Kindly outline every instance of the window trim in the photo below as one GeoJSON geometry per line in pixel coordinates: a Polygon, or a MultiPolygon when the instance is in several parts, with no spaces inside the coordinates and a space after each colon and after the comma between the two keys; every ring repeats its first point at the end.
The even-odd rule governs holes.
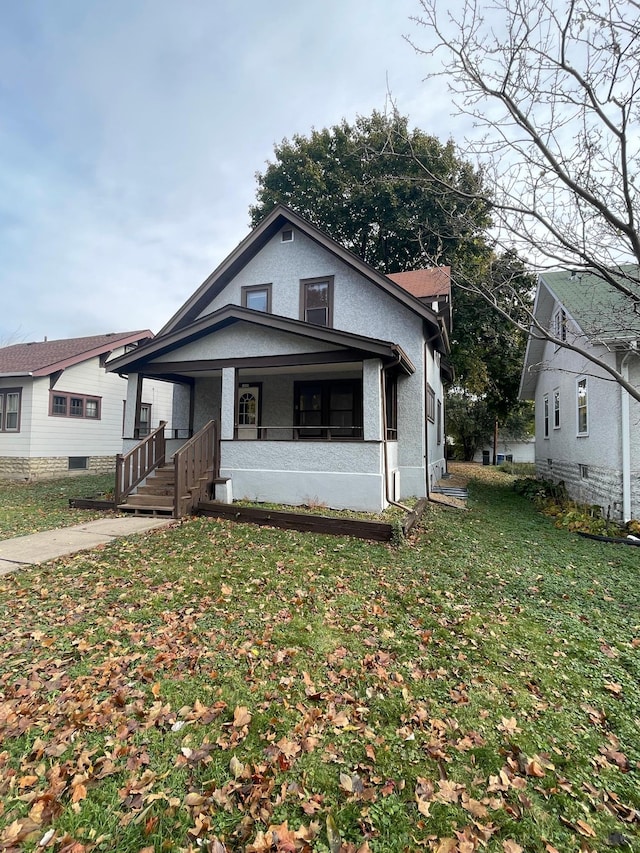
{"type": "Polygon", "coordinates": [[[266,298],[267,306],[264,313],[272,313],[272,283],[265,283],[265,284],[241,286],[241,301],[242,307],[249,308],[249,310],[263,310],[261,309],[250,309],[247,303],[249,294],[264,291],[266,294],[266,298]]]}
{"type": "Polygon", "coordinates": [[[19,433],[21,428],[22,389],[22,387],[9,387],[7,388],[0,388],[0,396],[3,400],[0,410],[0,432],[7,433],[19,433]],[[6,428],[6,421],[8,413],[8,396],[16,395],[18,399],[17,410],[17,424],[15,428],[6,428]]]}
{"type": "Polygon", "coordinates": [[[61,418],[67,418],[75,420],[90,421],[97,421],[101,420],[102,410],[102,397],[98,396],[61,391],[57,390],[50,390],[49,409],[48,413],[50,417],[61,418]],[[54,412],[54,401],[56,397],[65,398],[65,412],[54,412]],[[77,400],[82,402],[82,414],[72,414],[72,400],[77,400]],[[87,402],[96,403],[97,413],[95,417],[87,415],[87,402]]]}
{"type": "Polygon", "coordinates": [[[588,395],[588,382],[586,376],[576,378],[576,433],[578,437],[585,437],[589,435],[589,418],[588,395]],[[580,430],[580,413],[582,407],[584,410],[585,430],[580,430]],[[584,387],[584,406],[581,407],[580,402],[580,387],[583,383],[584,387]]]}
{"type": "Polygon", "coordinates": [[[553,389],[553,429],[557,430],[561,428],[560,399],[560,388],[553,389]]]}
{"type": "Polygon", "coordinates": [[[312,324],[320,327],[333,328],[333,309],[334,287],[334,275],[300,279],[300,298],[299,315],[301,320],[305,322],[311,323],[306,316],[307,311],[306,304],[306,300],[307,286],[322,283],[327,283],[328,289],[327,324],[322,324],[314,323],[312,324]]]}

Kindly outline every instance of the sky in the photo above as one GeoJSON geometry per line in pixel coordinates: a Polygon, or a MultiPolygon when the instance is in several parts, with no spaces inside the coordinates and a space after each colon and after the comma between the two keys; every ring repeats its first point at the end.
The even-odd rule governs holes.
{"type": "Polygon", "coordinates": [[[404,36],[420,41],[422,31],[410,18],[420,14],[420,0],[310,0],[274,3],[252,0],[24,0],[3,3],[0,12],[0,344],[146,329],[157,332],[209,274],[249,232],[249,207],[255,200],[257,175],[272,157],[275,143],[384,108],[389,94],[411,124],[446,141],[451,134],[451,106],[444,86],[425,82],[429,60],[411,47],[404,36]]]}

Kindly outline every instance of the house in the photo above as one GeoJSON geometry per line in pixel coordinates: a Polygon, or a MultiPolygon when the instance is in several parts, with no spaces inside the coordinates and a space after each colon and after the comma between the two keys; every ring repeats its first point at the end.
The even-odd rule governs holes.
{"type": "MultiPolygon", "coordinates": [[[[520,389],[520,399],[535,400],[536,468],[538,476],[556,482],[563,480],[571,497],[582,503],[600,505],[605,515],[624,520],[640,517],[640,406],[609,373],[576,351],[539,337],[532,328],[527,347],[520,389]]],[[[618,371],[635,387],[640,387],[640,360],[637,347],[640,336],[640,316],[632,310],[631,301],[595,275],[556,270],[540,276],[534,306],[534,320],[561,342],[587,350],[618,371]]],[[[628,266],[620,270],[630,288],[640,293],[637,267],[628,266]]]]}
{"type": "MultiPolygon", "coordinates": [[[[121,451],[127,381],[105,369],[107,357],[133,350],[153,336],[145,330],[57,340],[14,344],[0,349],[0,478],[28,480],[58,477],[81,472],[102,473],[115,469],[115,456],[121,451]]],[[[169,384],[157,381],[145,383],[141,389],[139,410],[130,419],[131,437],[143,435],[162,420],[171,421],[173,387],[169,384]]]]}
{"type": "MultiPolygon", "coordinates": [[[[175,382],[173,426],[193,436],[210,421],[218,423],[215,494],[219,499],[244,498],[295,505],[316,504],[374,512],[410,496],[424,496],[445,471],[443,431],[443,383],[450,375],[446,321],[433,307],[434,296],[426,303],[389,276],[382,275],[290,209],[278,205],[205,280],[152,341],[110,362],[109,369],[129,375],[130,412],[135,409],[139,377],[159,377],[175,382]]],[[[167,457],[180,447],[173,439],[167,448],[167,457]]]]}

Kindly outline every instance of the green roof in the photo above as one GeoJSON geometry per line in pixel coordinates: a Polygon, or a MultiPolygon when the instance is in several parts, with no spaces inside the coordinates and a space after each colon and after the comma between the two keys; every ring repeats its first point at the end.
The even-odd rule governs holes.
{"type": "Polygon", "coordinates": [[[640,338],[640,268],[637,264],[620,267],[620,274],[616,277],[637,296],[636,303],[597,275],[567,270],[542,273],[541,278],[547,287],[589,338],[605,342],[621,341],[640,338]]]}

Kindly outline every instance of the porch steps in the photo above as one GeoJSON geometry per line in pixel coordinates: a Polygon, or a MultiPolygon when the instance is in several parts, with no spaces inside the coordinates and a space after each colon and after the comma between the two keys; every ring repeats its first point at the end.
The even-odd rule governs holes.
{"type": "Polygon", "coordinates": [[[125,503],[118,506],[119,510],[139,515],[174,515],[174,494],[175,478],[173,466],[158,467],[149,476],[144,484],[138,487],[134,494],[129,495],[125,503]]]}

